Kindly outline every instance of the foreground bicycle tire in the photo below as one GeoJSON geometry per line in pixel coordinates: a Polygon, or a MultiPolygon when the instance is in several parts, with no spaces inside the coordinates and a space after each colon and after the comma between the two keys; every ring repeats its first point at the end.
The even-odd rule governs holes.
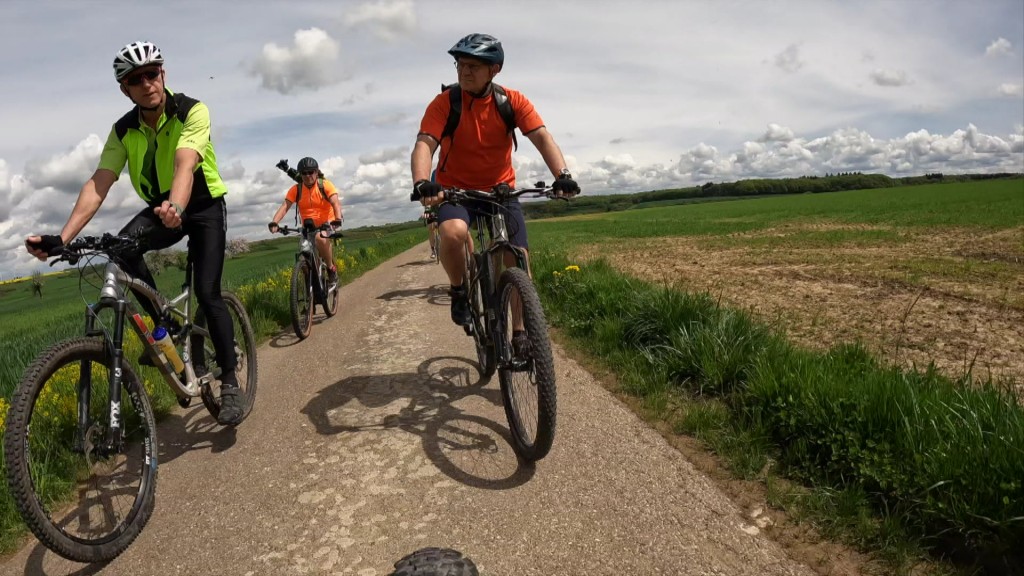
{"type": "Polygon", "coordinates": [[[290,306],[293,328],[297,336],[301,340],[309,336],[312,325],[313,312],[315,307],[311,279],[312,273],[309,262],[306,258],[300,257],[294,266],[291,281],[291,287],[290,306]]]}
{"type": "Polygon", "coordinates": [[[498,286],[500,323],[498,327],[500,332],[494,338],[504,338],[504,349],[512,356],[512,310],[515,294],[521,304],[523,322],[529,341],[529,357],[508,362],[502,361],[498,371],[504,407],[516,453],[526,461],[538,461],[547,455],[553,443],[556,423],[556,389],[554,365],[546,322],[538,294],[528,274],[520,268],[509,268],[502,273],[498,286]],[[522,367],[512,366],[518,362],[522,367]]]}
{"type": "MultiPolygon", "coordinates": [[[[236,370],[239,386],[243,393],[244,405],[242,414],[235,425],[239,424],[247,418],[254,404],[258,380],[258,367],[256,349],[256,341],[251,322],[241,301],[232,292],[221,292],[231,317],[235,335],[234,343],[237,360],[236,370]]],[[[205,342],[201,336],[192,335],[193,364],[198,375],[204,374],[214,351],[211,342],[205,342]]],[[[207,386],[201,392],[202,401],[209,412],[216,420],[220,412],[220,404],[219,391],[207,386]]],[[[207,323],[201,308],[196,313],[195,324],[205,328],[207,323]]],[[[212,362],[216,362],[214,354],[212,362]]]]}
{"type": "Polygon", "coordinates": [[[455,550],[432,547],[418,550],[406,556],[394,564],[395,570],[388,576],[479,576],[479,572],[474,562],[455,550]]]}
{"type": "Polygon", "coordinates": [[[6,477],[15,504],[27,526],[46,547],[68,559],[81,562],[101,562],[113,559],[125,550],[139,534],[153,513],[157,475],[157,442],[153,412],[147,395],[130,365],[123,362],[121,423],[124,434],[124,450],[108,459],[93,450],[92,440],[103,440],[102,427],[107,425],[109,380],[95,377],[96,368],[105,368],[108,375],[113,361],[103,341],[95,338],[78,338],[59,343],[44,351],[28,368],[12,397],[3,446],[6,463],[6,477]],[[132,464],[139,465],[139,487],[125,490],[122,482],[96,483],[95,492],[117,485],[121,490],[104,493],[102,498],[90,497],[86,489],[96,470],[109,469],[114,472],[122,467],[115,462],[123,456],[125,470],[132,464]],[[77,388],[85,363],[93,376],[89,409],[92,434],[77,440],[77,388]],[[95,535],[95,522],[114,520],[110,530],[95,535]],[[120,492],[132,503],[118,510],[111,509],[120,492]],[[85,494],[79,511],[70,506],[72,497],[85,494]],[[65,475],[73,471],[77,478],[63,478],[54,469],[62,466],[65,475]],[[76,523],[83,532],[74,534],[76,523]]]}

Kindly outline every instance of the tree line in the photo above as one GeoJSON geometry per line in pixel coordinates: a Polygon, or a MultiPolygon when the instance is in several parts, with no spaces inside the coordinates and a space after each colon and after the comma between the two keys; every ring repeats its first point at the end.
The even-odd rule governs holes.
{"type": "Polygon", "coordinates": [[[795,178],[769,179],[752,179],[718,183],[708,182],[699,186],[634,193],[591,196],[584,194],[569,202],[532,202],[522,203],[526,218],[535,219],[569,215],[624,210],[640,204],[697,202],[730,197],[748,197],[787,194],[819,193],[866,189],[888,188],[897,186],[1012,178],[1021,178],[1021,174],[1010,173],[947,175],[936,173],[910,177],[895,178],[882,174],[866,174],[859,172],[843,172],[822,176],[803,176],[795,178]]]}

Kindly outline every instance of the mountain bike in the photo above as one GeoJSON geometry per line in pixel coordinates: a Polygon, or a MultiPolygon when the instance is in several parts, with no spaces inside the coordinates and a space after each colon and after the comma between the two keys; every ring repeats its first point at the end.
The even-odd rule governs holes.
{"type": "Polygon", "coordinates": [[[472,223],[477,239],[473,241],[472,233],[464,247],[467,265],[465,275],[472,322],[464,328],[473,337],[481,376],[488,377],[498,372],[504,407],[516,453],[526,461],[536,461],[547,455],[553,442],[556,423],[556,381],[547,324],[537,291],[528,272],[527,256],[523,249],[511,244],[505,218],[506,203],[521,196],[555,198],[552,189],[539,182],[536,187],[514,190],[506,186],[499,186],[492,192],[457,189],[444,189],[444,201],[456,205],[469,205],[472,223]],[[501,270],[505,254],[512,254],[516,266],[501,270]],[[485,230],[489,231],[490,242],[485,241],[485,230]],[[513,337],[516,332],[520,333],[515,342],[513,337]]]}
{"type": "MultiPolygon", "coordinates": [[[[153,514],[157,476],[157,441],[155,420],[149,396],[155,384],[143,380],[125,356],[125,323],[134,331],[143,349],[184,408],[197,396],[215,419],[221,407],[218,392],[220,371],[203,310],[192,308],[192,261],[187,260],[181,294],[169,300],[156,289],[122,270],[119,256],[145,242],[145,232],[129,236],[81,237],[67,244],[51,265],[61,261],[80,265],[80,285],[94,271],[102,276],[98,302],[86,304],[84,336],[57,343],[45,350],[30,364],[12,396],[3,441],[7,481],[17,508],[28,527],[45,546],[66,558],[84,563],[113,560],[133,542],[153,514]],[[160,313],[159,326],[171,326],[176,358],[168,357],[155,341],[153,333],[128,296],[129,288],[150,301],[160,313]],[[95,258],[108,258],[104,267],[90,265],[95,258]]],[[[256,343],[248,315],[239,299],[228,291],[222,293],[233,322],[238,381],[244,402],[242,420],[251,412],[257,385],[256,343]]]]}
{"type": "Polygon", "coordinates": [[[337,312],[339,293],[337,280],[328,279],[328,265],[320,256],[315,243],[315,238],[318,234],[330,239],[336,239],[344,236],[341,232],[335,231],[335,227],[340,225],[340,221],[329,222],[317,227],[311,219],[306,219],[301,228],[278,226],[278,233],[285,235],[294,233],[302,235],[300,239],[300,248],[295,257],[296,261],[291,278],[290,295],[290,306],[293,329],[300,340],[309,336],[312,326],[312,319],[316,305],[320,305],[327,317],[333,317],[337,312]]]}

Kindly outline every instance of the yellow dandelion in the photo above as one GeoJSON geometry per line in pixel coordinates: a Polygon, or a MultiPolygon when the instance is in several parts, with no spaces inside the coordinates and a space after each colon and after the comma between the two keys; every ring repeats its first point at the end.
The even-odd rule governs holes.
{"type": "Polygon", "coordinates": [[[0,431],[4,430],[5,426],[5,421],[7,413],[8,408],[8,404],[5,398],[0,397],[0,431]]]}
{"type": "Polygon", "coordinates": [[[580,267],[576,265],[569,265],[565,267],[565,271],[573,271],[578,272],[580,271],[580,267]]]}

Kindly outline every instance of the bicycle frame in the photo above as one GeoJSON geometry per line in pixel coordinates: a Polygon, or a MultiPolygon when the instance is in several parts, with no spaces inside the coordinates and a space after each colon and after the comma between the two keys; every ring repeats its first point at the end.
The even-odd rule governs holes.
{"type": "Polygon", "coordinates": [[[305,225],[300,229],[281,227],[280,230],[285,234],[296,232],[300,232],[300,249],[295,255],[296,262],[301,258],[306,258],[310,263],[314,296],[316,303],[324,307],[327,307],[327,289],[324,277],[321,273],[321,267],[325,266],[316,247],[316,236],[320,234],[321,228],[305,225]]]}
{"type": "Polygon", "coordinates": [[[504,254],[511,252],[515,259],[515,265],[529,273],[528,261],[525,250],[510,243],[503,207],[495,204],[488,207],[492,214],[484,214],[477,210],[472,211],[472,227],[476,228],[476,249],[469,255],[474,259],[475,267],[474,277],[468,279],[469,299],[473,301],[475,291],[480,290],[486,317],[485,322],[488,332],[485,336],[494,346],[499,366],[507,368],[513,357],[504,338],[495,338],[494,335],[503,333],[505,326],[501,323],[505,320],[498,312],[497,278],[504,264],[504,254]],[[488,229],[489,243],[484,231],[484,228],[488,229]]]}
{"type": "MultiPolygon", "coordinates": [[[[104,281],[98,302],[86,305],[85,336],[103,336],[114,364],[109,379],[110,393],[108,444],[107,448],[120,451],[123,441],[120,423],[121,389],[124,357],[123,349],[125,320],[131,317],[131,325],[147,353],[156,360],[157,368],[179,400],[200,396],[202,384],[208,384],[213,376],[212,372],[201,377],[196,375],[191,360],[191,331],[209,340],[210,336],[208,331],[191,323],[191,295],[192,263],[188,263],[181,294],[167,301],[156,289],[128,274],[113,261],[108,261],[104,273],[104,281]],[[184,365],[183,378],[175,373],[163,353],[156,348],[155,342],[142,317],[127,295],[126,289],[133,289],[141,296],[149,300],[160,312],[161,317],[172,313],[182,319],[183,361],[184,365]],[[114,313],[113,335],[109,334],[106,329],[97,327],[100,311],[110,308],[114,313]],[[178,308],[183,304],[184,311],[178,308]]],[[[87,432],[92,385],[91,364],[83,360],[78,385],[78,439],[84,439],[87,432]]]]}

